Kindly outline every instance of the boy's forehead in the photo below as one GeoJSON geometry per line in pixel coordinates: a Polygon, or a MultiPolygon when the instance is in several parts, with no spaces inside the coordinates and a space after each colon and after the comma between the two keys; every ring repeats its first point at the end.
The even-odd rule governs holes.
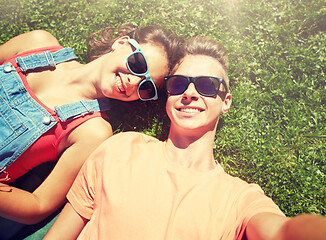
{"type": "Polygon", "coordinates": [[[212,57],[203,55],[188,55],[186,56],[185,56],[176,70],[174,74],[190,76],[190,77],[203,76],[210,76],[223,77],[224,75],[224,71],[221,65],[217,60],[212,57]]]}

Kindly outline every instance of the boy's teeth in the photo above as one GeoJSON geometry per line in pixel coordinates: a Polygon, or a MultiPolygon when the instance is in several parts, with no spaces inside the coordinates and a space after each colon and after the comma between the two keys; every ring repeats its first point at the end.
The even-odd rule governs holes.
{"type": "Polygon", "coordinates": [[[200,112],[200,110],[196,108],[181,108],[180,111],[184,112],[188,112],[192,113],[193,112],[200,112]]]}

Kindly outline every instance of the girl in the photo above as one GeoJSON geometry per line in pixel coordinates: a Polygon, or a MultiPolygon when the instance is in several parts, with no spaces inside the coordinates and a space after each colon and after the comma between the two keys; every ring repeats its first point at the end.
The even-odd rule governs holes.
{"type": "Polygon", "coordinates": [[[105,120],[106,116],[103,112],[109,109],[108,97],[124,101],[132,101],[140,98],[145,101],[157,99],[157,88],[162,85],[163,77],[178,60],[178,47],[181,40],[168,31],[159,27],[148,27],[137,29],[131,25],[127,24],[119,27],[116,39],[110,38],[112,27],[103,30],[100,41],[91,36],[89,44],[92,48],[89,52],[94,60],[86,64],[79,63],[71,48],[62,48],[56,38],[46,31],[38,30],[22,34],[12,39],[0,46],[0,108],[0,216],[19,222],[27,224],[33,224],[42,220],[63,205],[66,200],[65,196],[81,166],[91,152],[104,140],[113,135],[111,125],[105,120]],[[16,180],[27,172],[40,164],[49,161],[57,161],[56,165],[47,178],[31,193],[18,188],[12,187],[16,180]]]}

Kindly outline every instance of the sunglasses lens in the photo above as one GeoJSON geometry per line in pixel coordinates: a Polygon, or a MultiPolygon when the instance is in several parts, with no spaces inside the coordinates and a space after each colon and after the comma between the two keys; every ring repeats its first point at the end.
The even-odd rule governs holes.
{"type": "Polygon", "coordinates": [[[128,63],[128,65],[131,71],[136,74],[144,74],[146,73],[148,69],[146,61],[142,53],[138,52],[137,53],[133,53],[133,54],[129,56],[127,61],[128,63]]]}
{"type": "Polygon", "coordinates": [[[166,87],[169,94],[176,95],[182,94],[187,88],[189,84],[189,83],[187,78],[182,76],[171,76],[166,83],[166,87]]]}
{"type": "Polygon", "coordinates": [[[217,79],[210,77],[199,77],[201,78],[197,78],[196,85],[197,91],[201,94],[205,96],[214,96],[218,94],[220,83],[217,79]]]}
{"type": "Polygon", "coordinates": [[[139,95],[141,99],[151,99],[155,97],[156,93],[155,89],[157,89],[151,81],[145,81],[141,83],[138,88],[139,95]]]}

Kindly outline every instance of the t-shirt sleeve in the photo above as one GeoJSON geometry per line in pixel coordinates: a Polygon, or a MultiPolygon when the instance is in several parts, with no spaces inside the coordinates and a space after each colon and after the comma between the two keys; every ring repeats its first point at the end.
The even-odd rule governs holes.
{"type": "Polygon", "coordinates": [[[78,214],[87,219],[90,219],[92,215],[94,210],[94,206],[96,195],[96,191],[100,192],[102,179],[102,170],[103,158],[105,146],[101,145],[97,150],[95,150],[85,162],[78,174],[72,186],[67,195],[67,199],[78,214]]]}
{"type": "Polygon", "coordinates": [[[254,216],[259,213],[265,213],[265,212],[277,214],[283,216],[285,216],[278,206],[274,203],[272,199],[265,195],[262,189],[256,184],[249,184],[249,186],[240,194],[237,206],[238,218],[241,222],[237,231],[240,237],[237,239],[241,239],[244,233],[248,223],[250,219],[254,216]]]}
{"type": "MultiPolygon", "coordinates": [[[[85,162],[77,176],[72,186],[67,195],[68,200],[77,213],[87,219],[90,219],[94,211],[94,209],[103,192],[103,168],[107,169],[110,168],[112,162],[123,161],[120,159],[114,158],[111,156],[118,156],[122,150],[126,151],[128,153],[131,145],[136,141],[137,142],[144,138],[145,141],[158,141],[157,139],[143,134],[135,133],[119,133],[109,138],[96,149],[85,162]],[[128,146],[128,149],[124,148],[123,146],[128,146]],[[111,159],[115,161],[110,161],[111,159]]],[[[122,160],[128,159],[127,157],[122,160]]]]}

